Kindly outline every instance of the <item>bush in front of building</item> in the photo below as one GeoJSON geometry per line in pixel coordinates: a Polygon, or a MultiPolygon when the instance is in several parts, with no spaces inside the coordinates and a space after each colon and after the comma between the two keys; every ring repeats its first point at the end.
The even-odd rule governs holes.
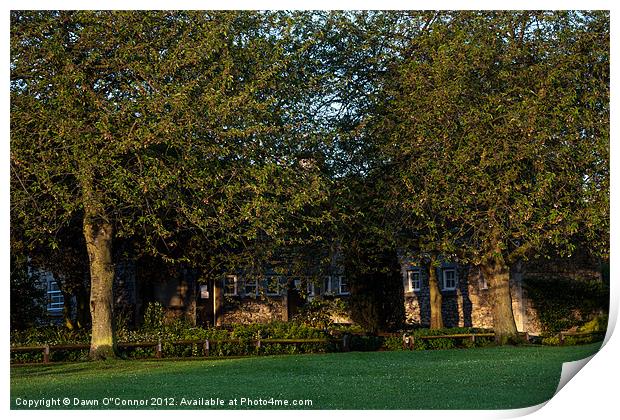
{"type": "Polygon", "coordinates": [[[564,336],[562,342],[560,339],[559,334],[554,334],[552,333],[542,337],[541,343],[544,345],[567,345],[588,344],[602,340],[606,332],[608,321],[608,314],[602,314],[595,317],[580,327],[574,329],[574,332],[581,335],[572,336],[568,335],[564,336]]]}
{"type": "MultiPolygon", "coordinates": [[[[336,351],[336,346],[331,343],[265,343],[258,347],[255,340],[276,339],[324,339],[329,337],[328,332],[304,324],[279,322],[263,324],[234,325],[228,328],[206,328],[193,326],[182,319],[176,319],[166,322],[160,322],[164,318],[159,317],[157,305],[153,305],[152,309],[148,309],[145,323],[140,329],[132,330],[123,325],[117,325],[116,334],[116,343],[156,343],[161,340],[164,357],[184,357],[205,355],[203,343],[191,344],[174,344],[174,342],[189,340],[211,340],[210,356],[233,356],[277,354],[298,354],[302,353],[336,351]],[[235,340],[231,342],[216,343],[218,340],[235,340]]],[[[87,330],[70,330],[62,326],[48,326],[46,327],[35,327],[20,331],[14,331],[11,335],[11,346],[59,345],[68,344],[88,344],[91,336],[87,330]]],[[[122,358],[146,358],[154,356],[154,346],[130,348],[119,346],[118,355],[122,358]]],[[[69,361],[86,360],[89,350],[73,350],[67,351],[53,350],[50,361],[69,361]]],[[[11,362],[39,362],[43,359],[41,350],[23,353],[12,353],[11,362]]]]}
{"type": "MultiPolygon", "coordinates": [[[[90,332],[85,329],[69,329],[64,326],[52,325],[47,325],[18,330],[11,331],[10,340],[11,347],[20,347],[45,345],[80,344],[86,344],[90,342],[90,332]]],[[[51,353],[50,361],[72,361],[85,360],[88,355],[88,350],[81,350],[77,351],[61,351],[51,353]]],[[[41,351],[35,351],[24,353],[11,353],[11,361],[21,363],[38,362],[42,361],[43,356],[41,351]]]]}
{"type": "Polygon", "coordinates": [[[414,350],[440,350],[458,348],[484,347],[494,345],[493,337],[481,337],[477,336],[473,342],[470,336],[465,337],[447,338],[421,338],[423,337],[440,336],[466,334],[473,334],[488,333],[491,331],[485,329],[465,327],[453,327],[455,328],[432,329],[422,328],[411,330],[406,333],[413,338],[414,344],[414,350]]]}
{"type": "Polygon", "coordinates": [[[609,308],[609,286],[603,282],[591,280],[562,278],[538,278],[524,282],[527,294],[538,314],[543,335],[552,335],[576,327],[581,327],[598,315],[607,313],[609,308]]]}

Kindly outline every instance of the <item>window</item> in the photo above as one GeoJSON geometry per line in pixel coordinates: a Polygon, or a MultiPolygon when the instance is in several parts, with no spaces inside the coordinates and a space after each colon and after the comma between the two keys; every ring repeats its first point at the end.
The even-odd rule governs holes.
{"type": "Polygon", "coordinates": [[[246,279],[245,282],[244,294],[247,296],[253,296],[255,297],[257,293],[257,284],[256,279],[246,279]]]}
{"type": "Polygon", "coordinates": [[[480,271],[479,278],[479,285],[481,290],[488,290],[488,285],[486,277],[480,271]]]}
{"type": "Polygon", "coordinates": [[[235,275],[226,275],[224,281],[224,295],[227,296],[236,296],[238,293],[237,276],[235,275]]]}
{"type": "Polygon", "coordinates": [[[409,291],[420,291],[421,287],[421,273],[420,269],[412,269],[414,270],[409,270],[407,271],[407,275],[408,287],[409,291]]]}
{"type": "Polygon", "coordinates": [[[442,289],[445,290],[455,290],[456,288],[456,269],[452,268],[447,268],[442,270],[442,289]]]}
{"type": "Polygon", "coordinates": [[[312,297],[320,295],[321,290],[319,285],[315,285],[313,281],[310,278],[307,283],[307,292],[309,297],[312,297]]]}
{"type": "Polygon", "coordinates": [[[62,293],[57,284],[55,280],[49,280],[47,286],[47,311],[55,313],[63,311],[64,302],[64,298],[62,293]]]}
{"type": "Polygon", "coordinates": [[[338,278],[339,290],[339,294],[342,295],[346,295],[350,294],[350,292],[348,284],[348,280],[343,276],[339,276],[338,278]]]}
{"type": "Polygon", "coordinates": [[[279,279],[278,277],[272,276],[268,276],[263,280],[262,284],[264,291],[265,289],[265,294],[269,296],[276,296],[280,294],[279,279]]]}
{"type": "Polygon", "coordinates": [[[332,281],[332,277],[330,276],[325,276],[324,279],[323,283],[324,289],[323,289],[325,294],[333,294],[334,292],[335,287],[333,287],[334,285],[332,281]]]}

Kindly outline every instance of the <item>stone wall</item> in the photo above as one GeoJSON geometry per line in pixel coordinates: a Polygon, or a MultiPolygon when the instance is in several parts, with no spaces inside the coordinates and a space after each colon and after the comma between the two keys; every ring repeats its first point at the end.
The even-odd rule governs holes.
{"type": "MultiPolygon", "coordinates": [[[[510,287],[513,310],[517,331],[540,334],[541,326],[537,312],[523,285],[527,281],[533,281],[541,277],[556,278],[561,277],[566,278],[600,280],[600,270],[596,263],[577,258],[573,260],[541,260],[523,264],[516,264],[510,271],[510,287]]],[[[493,328],[492,305],[486,283],[479,268],[458,266],[457,290],[451,291],[442,291],[442,315],[445,327],[462,327],[493,328]]],[[[403,278],[405,293],[405,315],[407,324],[417,326],[428,327],[430,323],[430,303],[428,275],[423,273],[420,291],[409,291],[405,271],[415,266],[405,262],[403,266],[403,278]]]]}
{"type": "MultiPolygon", "coordinates": [[[[463,266],[457,266],[457,290],[442,290],[442,316],[445,327],[463,327],[492,328],[493,324],[492,305],[490,301],[489,291],[479,268],[463,266]]],[[[428,327],[430,323],[430,302],[428,276],[425,272],[421,280],[421,287],[419,291],[409,291],[406,276],[406,270],[410,269],[412,265],[403,265],[403,277],[405,292],[405,305],[406,323],[410,325],[428,327]]],[[[512,302],[516,325],[518,330],[536,333],[540,330],[538,321],[535,312],[527,298],[522,286],[522,273],[515,271],[511,273],[510,281],[512,302]]]]}
{"type": "MultiPolygon", "coordinates": [[[[540,324],[536,312],[531,303],[523,286],[523,273],[520,265],[516,265],[510,272],[510,290],[512,301],[512,308],[516,326],[518,331],[534,334],[540,334],[540,324]]],[[[468,292],[472,307],[471,326],[479,328],[493,328],[492,302],[490,300],[489,292],[480,269],[476,267],[472,267],[468,269],[467,282],[468,292]]]]}
{"type": "Polygon", "coordinates": [[[224,305],[222,319],[222,325],[261,323],[268,323],[274,321],[281,321],[285,320],[287,311],[285,298],[281,296],[267,297],[268,296],[250,297],[231,297],[227,296],[224,300],[224,305]]]}

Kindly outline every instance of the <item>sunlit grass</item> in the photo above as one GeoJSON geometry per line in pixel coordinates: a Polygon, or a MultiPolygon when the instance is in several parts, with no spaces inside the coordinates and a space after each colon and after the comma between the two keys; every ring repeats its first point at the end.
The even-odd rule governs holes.
{"type": "MultiPolygon", "coordinates": [[[[180,399],[219,398],[227,402],[223,408],[250,408],[246,406],[227,406],[230,400],[245,398],[301,400],[311,399],[313,409],[501,409],[525,407],[541,403],[551,398],[558,384],[562,363],[587,357],[598,350],[600,343],[590,345],[566,347],[498,347],[439,351],[344,353],[246,358],[222,360],[122,361],[65,364],[61,365],[11,367],[11,407],[18,408],[15,399],[70,398],[72,403],[64,408],[90,408],[72,406],[74,398],[100,401],[99,409],[103,398],[144,399],[169,398],[158,406],[143,406],[139,408],[179,408],[180,399]]],[[[180,407],[207,409],[211,407],[201,405],[180,407]]],[[[279,408],[267,405],[253,408],[279,408]]],[[[131,408],[111,405],[106,408],[131,408]]]]}

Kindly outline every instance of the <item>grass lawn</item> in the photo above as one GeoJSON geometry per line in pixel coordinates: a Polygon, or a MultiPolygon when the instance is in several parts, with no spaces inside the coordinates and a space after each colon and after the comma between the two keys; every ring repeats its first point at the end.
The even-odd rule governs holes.
{"type": "Polygon", "coordinates": [[[219,408],[301,408],[292,406],[294,400],[312,400],[312,409],[503,409],[524,407],[538,404],[551,398],[559,381],[562,363],[588,357],[599,349],[601,343],[566,347],[496,347],[437,351],[342,353],[262,357],[218,360],[134,361],[88,362],[45,366],[11,366],[11,408],[23,408],[23,400],[46,400],[65,408],[142,408],[214,408],[211,399],[223,399],[219,408]],[[290,407],[268,405],[250,406],[241,398],[271,400],[289,400],[290,407]],[[138,403],[143,399],[142,406],[123,405],[123,402],[138,403]],[[93,401],[82,405],[74,399],[93,401]],[[69,398],[69,405],[63,405],[63,398],[69,398]],[[238,405],[227,405],[236,398],[238,405]],[[180,406],[184,399],[191,404],[180,406]]]}

